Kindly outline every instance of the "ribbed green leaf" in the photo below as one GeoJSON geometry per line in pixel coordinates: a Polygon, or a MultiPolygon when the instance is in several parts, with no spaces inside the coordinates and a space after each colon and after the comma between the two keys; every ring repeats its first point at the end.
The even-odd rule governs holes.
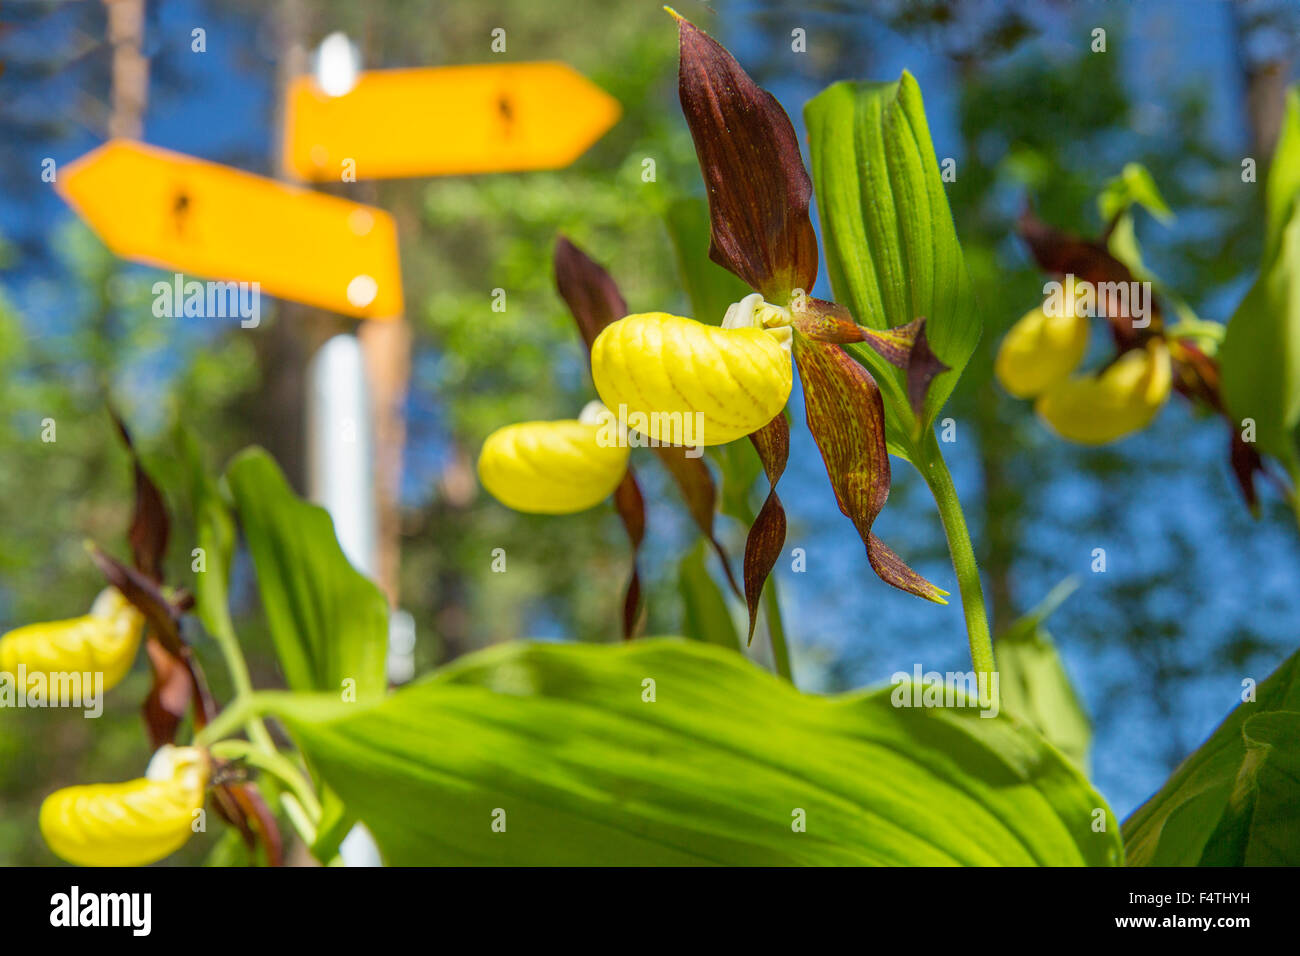
{"type": "Polygon", "coordinates": [[[1300,469],[1294,430],[1300,421],[1300,201],[1300,88],[1289,89],[1281,133],[1272,159],[1266,189],[1267,222],[1264,255],[1259,276],[1230,319],[1219,353],[1223,396],[1229,410],[1240,426],[1247,419],[1254,420],[1257,449],[1278,458],[1293,475],[1300,469]]]}
{"type": "Polygon", "coordinates": [[[1223,394],[1228,408],[1241,430],[1248,419],[1254,422],[1255,443],[1260,451],[1274,456],[1294,473],[1299,463],[1294,432],[1300,420],[1300,212],[1293,212],[1289,225],[1282,232],[1276,250],[1230,320],[1219,352],[1223,394]]]}
{"type": "Polygon", "coordinates": [[[1293,86],[1287,91],[1285,111],[1277,143],[1270,164],[1266,188],[1267,226],[1265,249],[1265,260],[1280,241],[1282,233],[1292,216],[1292,208],[1300,194],[1300,86],[1293,86]]]}
{"type": "Polygon", "coordinates": [[[924,316],[930,348],[952,370],[935,377],[926,397],[923,421],[917,422],[908,402],[904,375],[865,345],[848,346],[849,351],[872,370],[891,409],[891,451],[904,455],[922,431],[930,427],[956,383],[979,338],[981,326],[929,132],[919,86],[907,71],[894,83],[842,82],[832,85],[808,103],[805,110],[825,256],[836,301],[850,308],[857,323],[876,329],[893,328],[924,316]]]}
{"type": "Polygon", "coordinates": [[[729,650],[676,639],[654,639],[618,646],[514,643],[475,654],[371,707],[324,705],[299,695],[278,694],[267,709],[278,713],[323,775],[373,832],[389,864],[1109,864],[1120,858],[1117,824],[1084,778],[1031,728],[1004,716],[982,719],[974,709],[895,708],[889,690],[834,698],[804,695],[729,650]],[[1093,818],[1105,821],[1105,832],[1093,832],[1093,818]]]}
{"type": "Polygon", "coordinates": [[[1074,579],[1067,579],[1055,588],[1038,607],[1015,621],[996,638],[995,651],[998,666],[1002,705],[1005,710],[1028,721],[1087,774],[1089,769],[1088,754],[1091,741],[1091,722],[1073,687],[1050,634],[1044,625],[1045,620],[1078,585],[1074,579]]]}
{"type": "Polygon", "coordinates": [[[1181,763],[1160,790],[1124,823],[1127,864],[1133,866],[1242,865],[1300,865],[1300,821],[1294,809],[1300,805],[1300,654],[1296,652],[1256,689],[1256,699],[1239,704],[1205,743],[1181,763]]]}
{"type": "Polygon", "coordinates": [[[276,465],[265,451],[256,448],[240,453],[229,466],[226,478],[256,569],[259,589],[270,632],[289,687],[296,690],[317,690],[341,693],[347,680],[353,680],[358,701],[377,698],[386,690],[387,602],[377,586],[353,568],[341,551],[328,513],[297,498],[276,465]]]}

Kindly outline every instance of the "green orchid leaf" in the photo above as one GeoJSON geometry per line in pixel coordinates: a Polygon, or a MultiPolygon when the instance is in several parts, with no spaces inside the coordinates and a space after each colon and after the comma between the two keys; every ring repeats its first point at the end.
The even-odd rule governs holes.
{"type": "Polygon", "coordinates": [[[1284,228],[1272,257],[1231,318],[1218,353],[1221,368],[1223,397],[1239,432],[1254,431],[1256,449],[1277,458],[1294,476],[1300,468],[1294,429],[1300,420],[1300,212],[1293,212],[1290,223],[1284,228]]]}
{"type": "Polygon", "coordinates": [[[724,595],[708,571],[706,558],[708,553],[704,541],[698,539],[680,563],[678,569],[678,588],[683,604],[683,622],[682,633],[684,637],[738,650],[742,645],[724,595]]]}
{"type": "Polygon", "coordinates": [[[345,705],[282,692],[263,702],[264,709],[278,715],[324,776],[373,833],[388,864],[635,865],[741,864],[1114,865],[1122,858],[1117,823],[1083,776],[1029,726],[1004,715],[986,719],[974,708],[895,708],[890,689],[831,698],[802,694],[730,650],[678,639],[651,639],[619,645],[511,643],[473,654],[371,706],[345,705]]]}
{"type": "Polygon", "coordinates": [[[1300,86],[1293,86],[1287,90],[1285,110],[1277,144],[1270,164],[1266,186],[1267,226],[1264,261],[1269,261],[1281,240],[1283,232],[1292,218],[1292,210],[1300,193],[1300,86]]]}
{"type": "Polygon", "coordinates": [[[832,85],[807,104],[805,113],[827,265],[836,300],[849,308],[858,323],[883,332],[925,317],[929,347],[949,371],[935,376],[927,389],[920,418],[911,411],[905,374],[864,344],[846,346],[853,356],[871,369],[890,408],[890,451],[908,456],[922,432],[930,429],[980,339],[981,323],[930,137],[919,86],[909,72],[893,83],[842,82],[832,85]]]}
{"type": "Polygon", "coordinates": [[[264,611],[280,664],[290,689],[328,691],[339,694],[354,688],[357,701],[378,698],[386,691],[387,600],[376,585],[353,568],[340,548],[328,513],[297,498],[268,453],[255,447],[241,453],[231,462],[225,477],[254,563],[264,611]]]}
{"type": "Polygon", "coordinates": [[[1050,615],[1078,586],[1077,579],[1069,578],[1054,588],[1039,606],[1015,621],[996,638],[995,649],[1003,709],[1029,722],[1086,774],[1089,770],[1088,754],[1092,734],[1091,721],[1076,692],[1044,622],[1050,615]]]}
{"type": "Polygon", "coordinates": [[[1141,206],[1162,223],[1169,223],[1175,217],[1160,192],[1150,172],[1140,163],[1131,162],[1126,164],[1120,174],[1106,183],[1098,197],[1098,206],[1102,220],[1108,222],[1135,205],[1141,206]]]}
{"type": "Polygon", "coordinates": [[[1254,690],[1254,699],[1241,702],[1202,746],[1184,760],[1161,789],[1126,820],[1123,829],[1128,866],[1237,865],[1300,865],[1300,823],[1294,809],[1300,802],[1300,652],[1296,652],[1254,690]]]}
{"type": "Polygon", "coordinates": [[[1300,418],[1300,199],[1300,87],[1288,90],[1286,113],[1268,177],[1266,189],[1267,227],[1264,256],[1259,276],[1231,318],[1219,350],[1223,397],[1240,431],[1247,431],[1253,421],[1257,449],[1278,459],[1294,477],[1300,470],[1300,457],[1297,453],[1295,430],[1300,418]]]}

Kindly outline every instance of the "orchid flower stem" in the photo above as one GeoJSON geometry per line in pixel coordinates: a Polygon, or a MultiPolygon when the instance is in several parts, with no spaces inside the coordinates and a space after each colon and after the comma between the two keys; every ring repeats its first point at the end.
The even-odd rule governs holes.
{"type": "Polygon", "coordinates": [[[319,821],[322,811],[320,803],[310,785],[290,760],[275,751],[268,753],[252,742],[234,739],[229,739],[213,744],[209,751],[218,758],[229,760],[242,760],[251,766],[275,776],[292,792],[312,823],[319,821]]]}
{"type": "Polygon", "coordinates": [[[763,599],[765,608],[765,616],[773,654],[774,664],[777,674],[793,684],[792,670],[779,600],[776,589],[776,583],[773,579],[768,581],[764,591],[763,599]]]}
{"type": "MultiPolygon", "coordinates": [[[[242,699],[251,694],[253,689],[247,664],[238,640],[228,617],[223,615],[223,619],[214,623],[210,630],[220,649],[233,686],[235,699],[242,699]]],[[[260,718],[251,716],[245,726],[249,738],[265,751],[274,752],[276,748],[268,730],[260,718]]]]}
{"type": "Polygon", "coordinates": [[[986,607],[978,568],[965,519],[951,475],[932,432],[920,450],[919,468],[936,501],[945,532],[961,596],[973,666],[977,674],[993,674],[996,670],[986,607]]]}

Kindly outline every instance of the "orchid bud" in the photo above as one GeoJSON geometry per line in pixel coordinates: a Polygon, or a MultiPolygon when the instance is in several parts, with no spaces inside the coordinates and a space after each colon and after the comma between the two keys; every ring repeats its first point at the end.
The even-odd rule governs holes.
{"type": "Polygon", "coordinates": [[[503,504],[517,511],[541,514],[566,514],[587,510],[611,495],[621,482],[628,468],[629,444],[613,415],[598,402],[590,403],[578,420],[535,421],[505,426],[488,435],[478,459],[478,475],[484,487],[503,504]]]}
{"type": "Polygon", "coordinates": [[[721,328],[661,312],[630,315],[609,325],[594,342],[591,352],[593,380],[604,403],[617,411],[627,426],[662,444],[721,445],[757,431],[781,413],[791,391],[793,375],[788,320],[786,326],[721,328]]]}
{"type": "Polygon", "coordinates": [[[1172,373],[1168,348],[1162,339],[1152,339],[1146,347],[1128,351],[1098,375],[1068,379],[1045,391],[1036,402],[1036,412],[1062,438],[1083,444],[1096,445],[1104,444],[1146,427],[1153,419],[1170,394],[1172,373]]]}
{"type": "Polygon", "coordinates": [[[110,587],[99,593],[88,615],[72,619],[22,626],[0,637],[0,671],[15,673],[21,664],[28,674],[84,672],[103,673],[103,687],[107,689],[119,683],[131,669],[142,634],[144,617],[117,589],[110,587]]]}
{"type": "Polygon", "coordinates": [[[996,358],[995,373],[1006,391],[1018,398],[1033,398],[1067,377],[1081,362],[1087,350],[1090,323],[1086,316],[1077,316],[1073,308],[1054,310],[1060,314],[1051,314],[1045,304],[1029,312],[1014,324],[1003,339],[996,358]]]}
{"type": "Polygon", "coordinates": [[[123,783],[76,786],[58,790],[43,801],[38,821],[44,839],[54,853],[70,863],[87,866],[138,866],[158,861],[183,845],[191,834],[196,811],[203,805],[210,767],[205,753],[196,748],[165,745],[155,753],[143,778],[123,783]]]}

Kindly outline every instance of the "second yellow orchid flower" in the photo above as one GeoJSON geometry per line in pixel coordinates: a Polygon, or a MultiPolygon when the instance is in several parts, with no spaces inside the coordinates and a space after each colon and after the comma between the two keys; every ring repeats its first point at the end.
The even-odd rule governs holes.
{"type": "Polygon", "coordinates": [[[20,665],[30,674],[102,672],[104,690],[118,684],[130,670],[140,642],[144,623],[144,617],[117,589],[110,587],[100,593],[93,604],[90,613],[81,617],[20,627],[0,637],[0,671],[16,673],[20,665]]]}
{"type": "Polygon", "coordinates": [[[597,402],[590,403],[578,419],[526,422],[505,426],[492,433],[485,441],[478,460],[478,473],[483,486],[502,503],[517,511],[540,514],[568,514],[590,509],[613,493],[627,472],[629,453],[627,440],[620,440],[610,413],[597,402]]]}
{"type": "Polygon", "coordinates": [[[995,363],[995,374],[1007,392],[1019,398],[1034,398],[1037,415],[1060,437],[1080,444],[1103,445],[1147,427],[1170,396],[1173,378],[1169,349],[1162,337],[1153,337],[1144,346],[1127,350],[1097,375],[1072,376],[1087,351],[1089,320],[1072,309],[1048,310],[1046,303],[1015,322],[1001,343],[995,363]]]}
{"type": "Polygon", "coordinates": [[[205,752],[195,748],[164,745],[152,757],[144,777],[124,783],[75,786],[58,790],[43,801],[39,817],[40,831],[52,851],[62,859],[82,866],[137,866],[152,863],[179,849],[194,831],[196,812],[203,806],[210,768],[205,752]]]}

